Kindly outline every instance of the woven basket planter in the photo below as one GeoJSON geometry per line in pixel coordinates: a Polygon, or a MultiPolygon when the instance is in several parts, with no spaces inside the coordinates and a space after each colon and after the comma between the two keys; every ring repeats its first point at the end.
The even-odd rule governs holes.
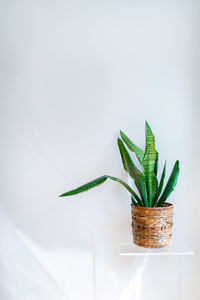
{"type": "Polygon", "coordinates": [[[173,205],[169,203],[164,203],[162,207],[153,208],[145,207],[141,207],[131,206],[132,210],[132,222],[133,242],[139,246],[147,248],[159,248],[164,247],[170,245],[171,241],[172,231],[173,205]]]}

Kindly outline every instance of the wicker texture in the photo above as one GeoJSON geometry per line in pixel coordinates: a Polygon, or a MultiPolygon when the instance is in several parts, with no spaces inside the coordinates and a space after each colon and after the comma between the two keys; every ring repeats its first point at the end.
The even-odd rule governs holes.
{"type": "Polygon", "coordinates": [[[132,206],[132,224],[133,238],[133,242],[139,246],[147,248],[159,248],[170,245],[171,241],[172,231],[173,205],[168,203],[164,203],[162,207],[154,208],[144,207],[140,207],[132,206]]]}

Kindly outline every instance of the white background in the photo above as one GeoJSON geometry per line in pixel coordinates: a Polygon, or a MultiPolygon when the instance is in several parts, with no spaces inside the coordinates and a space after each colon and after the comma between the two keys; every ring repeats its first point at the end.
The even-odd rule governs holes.
{"type": "Polygon", "coordinates": [[[189,300],[199,300],[200,295],[199,280],[200,257],[199,224],[199,110],[199,28],[199,1],[70,1],[6,1],[0,0],[0,104],[1,140],[0,154],[1,162],[1,223],[0,294],[2,300],[44,300],[48,299],[93,300],[189,300]],[[120,128],[140,146],[144,148],[144,120],[149,122],[156,137],[157,148],[160,154],[159,175],[166,158],[168,176],[176,159],[180,160],[181,171],[178,184],[170,200],[175,204],[174,235],[187,243],[196,252],[193,257],[167,257],[125,258],[118,256],[117,242],[131,242],[131,232],[130,197],[118,183],[108,182],[92,191],[69,198],[58,198],[59,194],[104,174],[116,176],[126,180],[116,143],[120,128]]]}

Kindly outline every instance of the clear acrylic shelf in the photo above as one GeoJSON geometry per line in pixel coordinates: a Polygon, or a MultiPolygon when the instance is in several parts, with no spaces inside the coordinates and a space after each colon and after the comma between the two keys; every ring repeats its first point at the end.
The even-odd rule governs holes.
{"type": "Polygon", "coordinates": [[[146,248],[140,247],[132,243],[118,243],[118,247],[120,256],[132,256],[151,255],[191,255],[195,254],[193,252],[185,243],[181,242],[172,241],[172,244],[169,246],[161,248],[146,248]]]}

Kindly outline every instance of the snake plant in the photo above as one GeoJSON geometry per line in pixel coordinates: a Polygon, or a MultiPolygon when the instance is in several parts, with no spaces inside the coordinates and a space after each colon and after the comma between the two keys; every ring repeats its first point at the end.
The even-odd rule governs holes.
{"type": "Polygon", "coordinates": [[[155,138],[150,127],[146,121],[145,128],[146,145],[144,151],[137,146],[121,131],[120,132],[121,140],[119,137],[117,142],[121,157],[124,169],[129,175],[133,180],[137,189],[138,193],[135,192],[132,187],[125,182],[118,178],[112,176],[106,175],[100,177],[81,186],[77,188],[60,195],[60,197],[75,195],[89,190],[103,183],[108,179],[118,182],[126,188],[131,195],[132,205],[136,206],[151,207],[161,207],[170,195],[174,189],[177,182],[178,177],[179,173],[179,161],[177,160],[174,165],[173,169],[166,185],[163,191],[163,188],[166,171],[166,161],[159,181],[157,177],[158,165],[158,159],[159,155],[155,147],[155,138]],[[127,149],[127,148],[135,154],[141,166],[141,170],[138,169],[134,163],[127,149]]]}

